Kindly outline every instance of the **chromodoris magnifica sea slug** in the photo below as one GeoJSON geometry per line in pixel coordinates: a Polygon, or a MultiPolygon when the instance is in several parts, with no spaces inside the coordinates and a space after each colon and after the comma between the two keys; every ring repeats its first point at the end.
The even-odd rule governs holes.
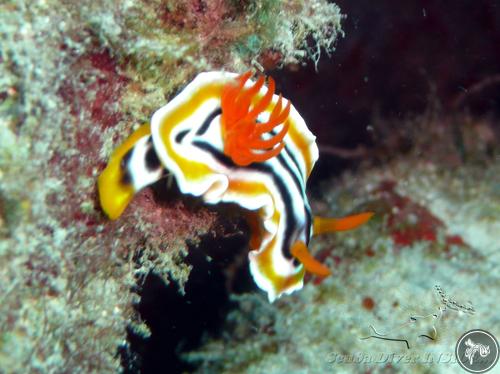
{"type": "Polygon", "coordinates": [[[338,219],[313,217],[306,194],[306,182],[318,157],[318,147],[304,120],[290,102],[279,95],[274,94],[275,84],[272,78],[266,79],[262,76],[255,80],[251,79],[251,71],[241,75],[225,72],[205,72],[200,74],[169,102],[154,113],[149,124],[142,125],[112,154],[106,168],[98,178],[98,188],[101,206],[110,219],[118,219],[136,192],[164,177],[167,172],[173,175],[182,193],[201,196],[206,203],[215,204],[220,202],[235,203],[243,208],[251,230],[249,259],[251,273],[257,285],[267,293],[270,301],[280,296],[302,288],[305,270],[320,276],[330,275],[329,269],[312,257],[307,247],[312,236],[326,232],[352,229],[367,221],[373,213],[367,212],[338,219]]]}

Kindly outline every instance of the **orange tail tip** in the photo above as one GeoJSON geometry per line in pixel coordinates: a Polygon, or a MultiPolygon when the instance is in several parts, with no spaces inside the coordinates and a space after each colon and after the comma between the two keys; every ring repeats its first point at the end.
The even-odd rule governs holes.
{"type": "Polygon", "coordinates": [[[291,249],[291,254],[296,258],[303,264],[305,269],[309,272],[322,277],[325,277],[331,274],[330,270],[326,266],[315,259],[309,252],[307,247],[305,243],[301,241],[296,241],[291,249]]]}
{"type": "Polygon", "coordinates": [[[267,93],[257,100],[259,93],[265,82],[265,78],[261,76],[253,86],[245,88],[245,84],[251,76],[251,72],[247,72],[228,84],[224,87],[221,100],[222,114],[221,124],[224,141],[224,153],[230,157],[236,165],[245,166],[254,162],[263,162],[279,154],[284,146],[283,140],[287,133],[289,126],[287,122],[291,105],[289,101],[283,109],[283,100],[280,96],[269,117],[268,121],[264,123],[257,123],[257,116],[266,110],[271,103],[275,89],[274,79],[269,78],[267,93]],[[281,130],[270,138],[263,141],[262,136],[281,125],[281,130]]]}
{"type": "Polygon", "coordinates": [[[367,222],[374,214],[373,212],[366,212],[362,213],[340,218],[332,218],[314,217],[313,227],[313,231],[314,235],[322,234],[326,232],[345,231],[349,230],[354,229],[367,222]]]}

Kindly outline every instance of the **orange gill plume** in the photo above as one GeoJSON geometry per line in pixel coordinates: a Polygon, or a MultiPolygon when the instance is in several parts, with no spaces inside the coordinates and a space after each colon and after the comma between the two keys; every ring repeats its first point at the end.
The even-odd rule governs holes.
{"type": "Polygon", "coordinates": [[[222,133],[224,141],[224,153],[230,157],[234,163],[240,166],[245,166],[255,162],[263,162],[279,154],[284,146],[283,140],[290,126],[287,121],[290,111],[290,101],[283,109],[281,93],[267,121],[262,123],[258,122],[257,116],[266,111],[271,103],[274,95],[275,85],[273,78],[269,77],[267,92],[260,98],[259,93],[265,82],[264,76],[260,76],[256,83],[250,87],[244,86],[252,74],[250,71],[243,74],[224,86],[221,99],[222,117],[221,115],[222,133]],[[265,140],[261,137],[281,125],[283,125],[280,132],[265,140]]]}

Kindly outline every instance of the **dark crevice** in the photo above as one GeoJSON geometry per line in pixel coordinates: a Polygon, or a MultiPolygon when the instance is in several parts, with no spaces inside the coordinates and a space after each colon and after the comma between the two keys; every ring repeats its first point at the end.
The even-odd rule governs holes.
{"type": "Polygon", "coordinates": [[[205,235],[198,246],[190,245],[185,262],[193,266],[190,275],[184,288],[185,294],[180,293],[178,284],[172,281],[167,285],[160,276],[151,271],[145,278],[136,292],[140,295],[140,301],[136,306],[137,313],[150,329],[151,334],[147,339],[130,327],[127,332],[128,346],[120,348],[119,353],[122,361],[123,373],[127,374],[172,373],[191,372],[196,368],[181,359],[182,353],[192,350],[199,346],[204,335],[217,336],[228,312],[233,306],[229,299],[229,292],[243,292],[255,289],[248,270],[248,263],[245,259],[248,248],[248,238],[246,234],[238,233],[223,238],[205,235]],[[233,289],[233,285],[237,285],[237,289],[233,289]]]}

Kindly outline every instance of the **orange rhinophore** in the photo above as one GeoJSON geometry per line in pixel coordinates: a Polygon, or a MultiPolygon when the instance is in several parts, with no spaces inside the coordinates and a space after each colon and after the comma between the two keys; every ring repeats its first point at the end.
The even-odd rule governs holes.
{"type": "Polygon", "coordinates": [[[310,253],[305,243],[301,241],[297,241],[291,248],[290,253],[301,262],[306,270],[313,274],[320,276],[325,277],[331,274],[331,273],[328,267],[316,260],[310,253]]]}
{"type": "Polygon", "coordinates": [[[341,218],[325,218],[317,216],[314,217],[313,226],[313,231],[314,235],[318,235],[327,232],[345,231],[349,230],[354,229],[368,221],[372,217],[374,213],[372,212],[365,212],[341,218]]]}
{"type": "Polygon", "coordinates": [[[267,112],[271,109],[275,86],[274,80],[270,77],[267,92],[263,95],[259,95],[266,80],[262,75],[252,87],[244,87],[251,75],[250,71],[237,78],[235,82],[227,83],[223,90],[221,100],[221,107],[222,111],[221,122],[222,133],[224,140],[224,153],[230,157],[236,165],[245,166],[255,162],[263,162],[279,154],[285,145],[283,141],[289,127],[287,120],[290,113],[290,102],[283,108],[282,96],[280,95],[266,122],[259,123],[258,116],[263,113],[267,112]],[[281,125],[282,129],[267,139],[263,139],[263,135],[272,131],[281,125]]]}

